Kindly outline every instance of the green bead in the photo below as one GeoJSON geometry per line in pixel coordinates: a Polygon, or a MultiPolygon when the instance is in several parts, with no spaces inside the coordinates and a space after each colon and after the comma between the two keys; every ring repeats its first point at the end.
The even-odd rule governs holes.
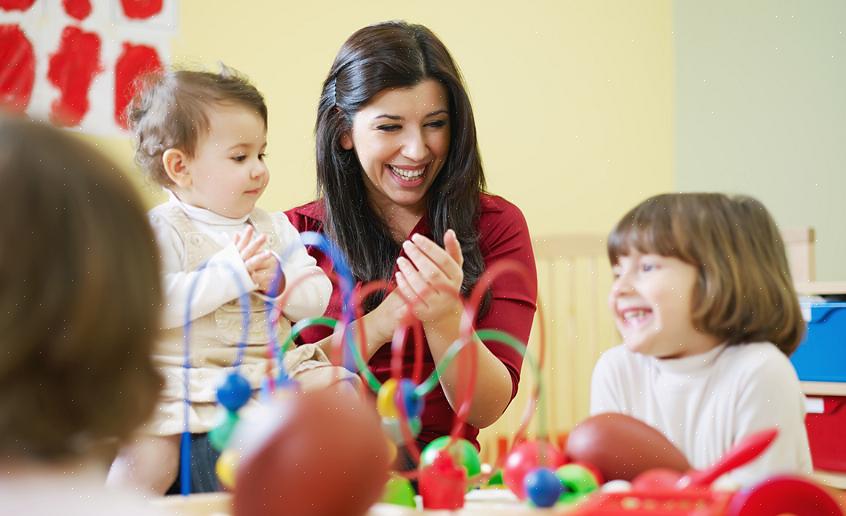
{"type": "Polygon", "coordinates": [[[490,478],[488,482],[488,486],[504,486],[503,473],[501,469],[495,472],[490,478]]]}
{"type": "MultiPolygon", "coordinates": [[[[467,473],[468,480],[481,472],[481,461],[477,450],[470,442],[464,439],[458,439],[450,448],[449,452],[455,461],[463,466],[467,473]]],[[[424,449],[421,455],[420,467],[421,469],[434,461],[439,451],[445,448],[450,440],[450,436],[442,436],[429,443],[424,449]]]]}
{"type": "Polygon", "coordinates": [[[397,476],[391,476],[388,481],[381,499],[382,503],[397,505],[416,508],[415,493],[409,480],[405,478],[397,476]]]}
{"type": "Polygon", "coordinates": [[[559,498],[560,502],[569,504],[577,502],[592,492],[597,490],[599,486],[593,473],[583,466],[576,464],[565,464],[557,469],[555,473],[564,487],[564,491],[559,498]]]}
{"type": "Polygon", "coordinates": [[[225,420],[219,425],[210,431],[208,436],[209,442],[214,449],[218,451],[223,451],[228,445],[236,426],[240,419],[237,412],[227,411],[225,420]]]}
{"type": "MultiPolygon", "coordinates": [[[[405,436],[400,425],[401,425],[401,421],[397,418],[392,418],[382,417],[382,427],[388,438],[397,445],[401,445],[405,444],[405,436]]],[[[408,421],[409,427],[412,437],[416,437],[420,433],[421,427],[421,422],[419,418],[413,418],[408,421]]]]}

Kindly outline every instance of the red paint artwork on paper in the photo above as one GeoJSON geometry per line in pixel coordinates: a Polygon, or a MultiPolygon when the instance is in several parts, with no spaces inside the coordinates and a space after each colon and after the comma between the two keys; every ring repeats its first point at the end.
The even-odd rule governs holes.
{"type": "Polygon", "coordinates": [[[126,128],[125,111],[137,89],[137,78],[162,68],[167,50],[162,37],[175,29],[171,0],[113,0],[114,7],[123,11],[125,19],[116,20],[97,15],[100,3],[89,0],[0,0],[0,84],[0,110],[49,118],[55,125],[113,131],[126,128]],[[133,37],[142,41],[134,42],[128,38],[112,39],[116,23],[120,26],[132,26],[133,37]]]}
{"type": "Polygon", "coordinates": [[[88,93],[95,75],[102,71],[100,61],[101,39],[97,34],[83,31],[77,27],[69,26],[63,30],[59,48],[49,59],[48,80],[60,90],[60,96],[52,103],[50,117],[53,122],[60,125],[74,126],[79,124],[89,109],[88,93]]]}
{"type": "Polygon", "coordinates": [[[158,14],[162,11],[163,4],[163,0],[121,0],[121,4],[126,17],[132,19],[143,19],[150,18],[158,14]]]}
{"type": "Polygon", "coordinates": [[[19,26],[15,25],[0,25],[0,63],[4,63],[0,70],[0,106],[18,113],[24,112],[29,104],[34,85],[36,64],[33,46],[19,26]]]}
{"type": "Polygon", "coordinates": [[[92,8],[91,4],[89,0],[63,0],[63,6],[68,15],[80,21],[81,21],[90,15],[92,8]]]}
{"type": "Polygon", "coordinates": [[[118,58],[115,65],[115,106],[114,115],[116,123],[123,128],[127,127],[125,112],[126,107],[136,92],[135,80],[145,74],[162,68],[162,62],[156,50],[149,46],[124,43],[122,53],[118,58]]]}
{"type": "Polygon", "coordinates": [[[0,9],[7,11],[25,11],[29,9],[35,2],[35,0],[0,0],[0,9]]]}

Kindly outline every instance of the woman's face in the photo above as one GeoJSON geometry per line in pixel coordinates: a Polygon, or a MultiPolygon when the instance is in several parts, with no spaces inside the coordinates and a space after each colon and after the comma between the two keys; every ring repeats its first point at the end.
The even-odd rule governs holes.
{"type": "Polygon", "coordinates": [[[448,93],[442,84],[432,79],[427,79],[412,87],[383,90],[354,115],[351,131],[343,136],[341,142],[343,148],[349,150],[354,149],[364,172],[364,180],[369,199],[380,212],[386,213],[397,207],[401,207],[420,215],[424,212],[427,192],[437,175],[448,153],[450,140],[450,126],[448,93]]]}

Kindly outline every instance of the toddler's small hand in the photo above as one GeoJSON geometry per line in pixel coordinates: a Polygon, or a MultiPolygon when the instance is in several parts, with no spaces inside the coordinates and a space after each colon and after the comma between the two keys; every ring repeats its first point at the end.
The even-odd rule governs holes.
{"type": "Polygon", "coordinates": [[[241,257],[245,264],[251,259],[262,252],[262,247],[265,243],[267,239],[266,235],[262,234],[256,234],[253,226],[248,226],[245,230],[235,236],[234,243],[241,257]]]}
{"type": "Polygon", "coordinates": [[[278,296],[285,288],[285,277],[280,265],[275,255],[269,251],[263,251],[246,262],[248,270],[254,283],[259,286],[259,290],[269,296],[274,297],[278,296]],[[278,285],[272,285],[278,274],[279,278],[278,285]]]}
{"type": "Polygon", "coordinates": [[[280,271],[280,266],[277,259],[271,251],[261,249],[267,240],[266,234],[257,234],[252,226],[248,226],[245,230],[235,236],[234,243],[253,282],[259,286],[259,290],[273,297],[284,290],[285,284],[284,275],[282,275],[278,285],[274,289],[272,283],[276,276],[280,271]]]}

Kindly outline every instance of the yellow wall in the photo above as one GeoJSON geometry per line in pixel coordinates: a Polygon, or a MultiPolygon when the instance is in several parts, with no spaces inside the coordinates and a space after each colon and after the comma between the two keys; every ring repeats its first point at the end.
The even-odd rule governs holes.
{"type": "MultiPolygon", "coordinates": [[[[621,214],[648,195],[672,188],[673,139],[672,134],[673,78],[671,12],[670,0],[639,2],[585,0],[512,2],[433,0],[426,2],[369,1],[363,2],[301,2],[251,1],[249,10],[230,2],[182,0],[180,16],[181,32],[172,44],[175,64],[213,66],[220,60],[248,75],[266,96],[270,115],[268,161],[274,178],[260,204],[270,210],[284,209],[314,198],[313,125],[320,86],[341,43],[355,30],[370,23],[399,18],[427,25],[443,39],[463,71],[475,109],[483,158],[491,192],[505,196],[522,208],[534,236],[558,232],[590,232],[604,235],[621,214]]],[[[559,278],[569,284],[595,283],[599,276],[600,288],[571,290],[547,316],[558,358],[547,366],[547,385],[554,387],[548,414],[550,430],[564,430],[586,415],[590,371],[600,350],[617,343],[603,306],[610,275],[601,252],[597,264],[569,280],[575,269],[560,265],[559,278]]],[[[523,408],[519,399],[500,422],[484,434],[485,439],[498,432],[512,434],[523,408]]],[[[127,164],[131,160],[126,140],[99,140],[101,144],[127,164]]],[[[528,395],[532,375],[525,367],[521,400],[528,395]]],[[[543,298],[560,286],[542,286],[543,298]]],[[[543,269],[541,281],[549,282],[550,269],[543,269]]]]}
{"type": "MultiPolygon", "coordinates": [[[[370,1],[362,2],[283,2],[260,0],[242,3],[199,0],[181,0],[179,17],[180,31],[172,45],[175,64],[211,66],[221,61],[246,73],[267,96],[270,116],[268,160],[274,178],[260,204],[270,210],[284,209],[314,198],[313,126],[320,85],[340,45],[356,28],[383,20],[400,18],[427,25],[444,40],[464,73],[477,118],[482,153],[491,191],[513,200],[524,212],[534,235],[560,231],[606,232],[622,213],[645,196],[672,188],[672,59],[671,2],[575,1],[508,2],[435,0],[424,2],[370,1]]],[[[130,147],[124,140],[100,140],[111,153],[130,164],[130,147]]]]}

